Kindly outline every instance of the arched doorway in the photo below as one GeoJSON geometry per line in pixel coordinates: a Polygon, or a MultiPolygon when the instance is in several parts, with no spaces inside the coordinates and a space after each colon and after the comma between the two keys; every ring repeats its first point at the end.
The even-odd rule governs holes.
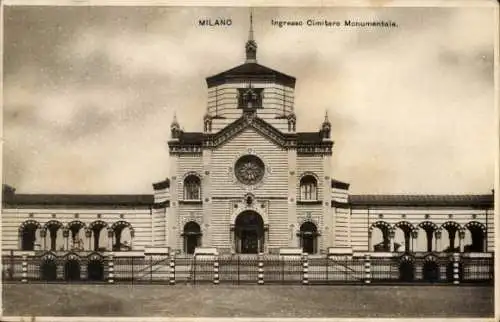
{"type": "Polygon", "coordinates": [[[403,256],[400,261],[399,268],[399,277],[400,281],[407,282],[411,282],[414,280],[415,270],[414,263],[412,258],[408,256],[403,256]]]}
{"type": "Polygon", "coordinates": [[[57,278],[57,264],[55,256],[49,255],[44,257],[43,256],[40,266],[40,272],[41,280],[48,281],[55,281],[57,278]]]}
{"type": "Polygon", "coordinates": [[[69,256],[68,256],[64,265],[64,279],[68,281],[72,281],[79,280],[80,278],[80,271],[81,273],[80,264],[78,259],[75,255],[71,255],[69,256]]]}
{"type": "Polygon", "coordinates": [[[317,253],[317,236],[319,235],[317,231],[317,226],[312,222],[306,222],[301,225],[299,234],[301,247],[304,253],[313,254],[317,253]]]}
{"type": "Polygon", "coordinates": [[[189,221],[191,222],[186,223],[184,227],[183,233],[182,235],[184,239],[184,252],[188,254],[193,254],[196,248],[197,247],[201,245],[201,231],[200,227],[197,222],[189,221]]]}
{"type": "Polygon", "coordinates": [[[104,280],[104,265],[102,257],[95,255],[91,255],[88,262],[87,267],[87,276],[88,280],[96,281],[100,281],[104,280]]]}
{"type": "Polygon", "coordinates": [[[439,264],[438,266],[437,262],[432,259],[428,259],[424,262],[422,270],[423,280],[433,283],[439,281],[440,277],[439,264]]]}
{"type": "Polygon", "coordinates": [[[256,211],[244,211],[236,218],[235,225],[235,248],[238,253],[244,253],[253,254],[263,252],[264,246],[264,223],[262,218],[256,211]]]}

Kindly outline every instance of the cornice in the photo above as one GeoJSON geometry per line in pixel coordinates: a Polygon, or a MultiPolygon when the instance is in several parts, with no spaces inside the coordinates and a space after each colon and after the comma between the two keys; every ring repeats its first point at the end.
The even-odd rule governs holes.
{"type": "Polygon", "coordinates": [[[189,142],[184,142],[181,140],[172,140],[168,142],[169,148],[171,154],[201,154],[203,149],[214,149],[219,147],[227,142],[245,130],[251,128],[280,147],[286,149],[297,149],[297,153],[302,154],[318,154],[323,155],[332,153],[333,141],[329,140],[319,140],[311,142],[299,142],[297,133],[282,133],[274,127],[254,114],[246,113],[245,114],[218,132],[213,134],[207,133],[200,134],[199,141],[195,143],[189,142]]]}

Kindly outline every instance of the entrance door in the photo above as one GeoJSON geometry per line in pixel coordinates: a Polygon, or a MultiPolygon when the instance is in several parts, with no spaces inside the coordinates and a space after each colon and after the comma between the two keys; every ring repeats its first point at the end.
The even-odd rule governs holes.
{"type": "Polygon", "coordinates": [[[256,254],[263,251],[264,243],[264,224],[261,216],[257,213],[253,211],[244,211],[236,218],[234,230],[235,246],[237,252],[249,254],[256,254]]]}
{"type": "Polygon", "coordinates": [[[241,246],[242,244],[241,251],[243,253],[251,253],[253,254],[258,253],[258,235],[256,230],[243,230],[241,236],[241,246]]]}
{"type": "Polygon", "coordinates": [[[307,236],[303,236],[303,241],[302,239],[303,245],[303,251],[306,253],[311,254],[315,253],[314,248],[314,237],[311,235],[305,235],[307,236]]]}

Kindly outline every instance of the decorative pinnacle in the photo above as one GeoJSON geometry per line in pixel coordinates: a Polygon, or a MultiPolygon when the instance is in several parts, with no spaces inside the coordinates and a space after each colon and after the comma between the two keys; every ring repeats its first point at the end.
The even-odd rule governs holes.
{"type": "Polygon", "coordinates": [[[251,62],[255,63],[256,61],[257,44],[255,40],[254,41],[253,20],[253,12],[251,8],[250,10],[250,21],[249,34],[248,39],[245,46],[246,52],[246,62],[251,62]]]}
{"type": "Polygon", "coordinates": [[[253,11],[254,10],[250,9],[250,25],[249,36],[248,40],[250,41],[254,41],[254,37],[253,24],[253,11]]]}
{"type": "Polygon", "coordinates": [[[173,119],[171,125],[171,127],[175,127],[173,126],[179,127],[179,124],[177,120],[176,114],[175,110],[174,112],[173,119]]]}

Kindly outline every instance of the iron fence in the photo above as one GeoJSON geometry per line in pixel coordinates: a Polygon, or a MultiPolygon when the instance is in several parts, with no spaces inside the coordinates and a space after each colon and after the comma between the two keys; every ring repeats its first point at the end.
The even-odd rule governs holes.
{"type": "Polygon", "coordinates": [[[259,280],[259,264],[261,268],[260,282],[266,284],[366,284],[367,278],[371,284],[441,283],[446,284],[492,284],[494,277],[494,261],[493,257],[485,258],[462,257],[457,263],[450,257],[426,258],[391,257],[387,258],[374,257],[367,259],[363,257],[330,258],[326,257],[306,256],[250,255],[246,256],[236,255],[203,256],[181,255],[174,256],[164,255],[129,256],[125,254],[111,257],[96,253],[80,256],[75,254],[56,256],[53,252],[39,255],[24,257],[12,255],[2,257],[2,279],[6,282],[54,282],[73,283],[77,282],[108,283],[150,283],[173,284],[204,284],[208,283],[235,284],[257,284],[259,280]]]}

